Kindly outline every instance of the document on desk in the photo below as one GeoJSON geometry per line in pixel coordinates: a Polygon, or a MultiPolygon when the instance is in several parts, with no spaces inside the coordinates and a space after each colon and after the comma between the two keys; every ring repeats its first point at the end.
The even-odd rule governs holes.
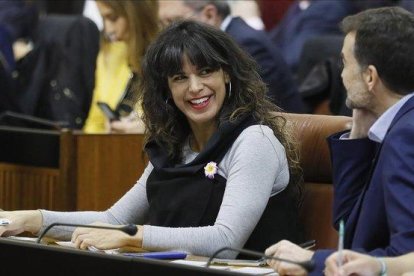
{"type": "Polygon", "coordinates": [[[219,265],[234,266],[253,267],[260,267],[267,266],[267,265],[266,261],[261,259],[257,260],[253,260],[233,259],[213,259],[211,262],[212,265],[219,265]]]}
{"type": "MultiPolygon", "coordinates": [[[[219,269],[229,271],[248,274],[253,275],[265,275],[278,276],[278,273],[273,270],[272,268],[266,267],[248,267],[236,266],[216,265],[212,265],[208,268],[217,269],[219,269]]],[[[176,261],[172,261],[172,263],[182,264],[187,265],[203,267],[205,267],[207,262],[203,261],[178,260],[174,260],[176,261]]]]}
{"type": "MultiPolygon", "coordinates": [[[[105,250],[101,250],[93,246],[88,246],[88,250],[92,252],[99,252],[109,254],[113,254],[120,255],[128,257],[136,257],[168,260],[175,259],[184,259],[188,254],[184,252],[172,251],[168,251],[150,252],[141,248],[133,247],[125,247],[105,250]]],[[[61,246],[75,248],[75,244],[70,241],[56,241],[55,243],[61,246]]]]}
{"type": "MultiPolygon", "coordinates": [[[[89,246],[88,249],[89,251],[96,252],[102,252],[108,254],[120,254],[118,249],[100,250],[93,246],[89,246]]],[[[75,244],[70,241],[56,241],[56,245],[57,244],[61,246],[66,247],[75,248],[75,244]]]]}
{"type": "Polygon", "coordinates": [[[35,237],[31,237],[15,236],[10,236],[6,238],[17,240],[26,241],[33,242],[37,242],[37,238],[35,237]]]}

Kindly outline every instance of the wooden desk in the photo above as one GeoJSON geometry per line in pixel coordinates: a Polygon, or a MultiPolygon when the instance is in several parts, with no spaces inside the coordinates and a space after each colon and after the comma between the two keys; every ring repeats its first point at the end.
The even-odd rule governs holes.
{"type": "Polygon", "coordinates": [[[88,134],[73,132],[67,130],[57,131],[34,130],[10,127],[0,127],[0,208],[7,210],[32,209],[71,210],[103,210],[109,207],[129,189],[133,186],[145,168],[147,160],[142,150],[143,142],[143,135],[137,134],[88,134]]]}
{"type": "Polygon", "coordinates": [[[143,142],[143,135],[137,134],[111,134],[101,135],[75,134],[76,144],[76,162],[77,172],[76,176],[77,190],[76,208],[79,210],[103,210],[109,207],[114,203],[134,185],[142,173],[147,163],[146,157],[142,150],[143,142]]]}

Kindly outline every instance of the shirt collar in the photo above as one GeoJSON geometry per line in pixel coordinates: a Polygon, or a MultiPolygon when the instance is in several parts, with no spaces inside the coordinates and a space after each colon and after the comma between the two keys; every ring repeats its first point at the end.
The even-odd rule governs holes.
{"type": "Polygon", "coordinates": [[[407,95],[402,98],[383,113],[370,128],[368,134],[369,139],[370,139],[381,144],[393,120],[398,112],[401,108],[414,94],[414,92],[407,95]]]}
{"type": "Polygon", "coordinates": [[[229,15],[222,21],[220,28],[221,30],[225,32],[231,21],[233,17],[229,15]]]}

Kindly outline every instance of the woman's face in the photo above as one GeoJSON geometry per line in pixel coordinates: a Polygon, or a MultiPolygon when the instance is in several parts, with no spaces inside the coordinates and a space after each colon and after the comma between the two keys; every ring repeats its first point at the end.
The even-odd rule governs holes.
{"type": "Polygon", "coordinates": [[[229,81],[229,76],[221,69],[214,71],[210,68],[198,68],[191,64],[187,56],[183,56],[182,71],[173,76],[168,78],[168,84],[175,104],[181,112],[183,112],[193,130],[197,128],[206,128],[216,125],[217,116],[223,105],[224,100],[226,96],[226,85],[229,81]]]}
{"type": "Polygon", "coordinates": [[[104,26],[104,30],[105,34],[110,41],[126,41],[129,36],[128,23],[126,18],[118,15],[112,8],[105,4],[97,0],[97,6],[101,15],[103,19],[104,26]]]}

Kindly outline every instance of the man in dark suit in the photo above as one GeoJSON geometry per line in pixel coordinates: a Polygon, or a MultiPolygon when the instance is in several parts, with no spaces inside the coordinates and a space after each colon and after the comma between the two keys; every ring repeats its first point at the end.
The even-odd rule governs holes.
{"type": "Polygon", "coordinates": [[[311,39],[319,36],[332,35],[337,35],[341,33],[339,24],[344,17],[369,8],[375,8],[387,5],[392,5],[398,1],[390,0],[377,0],[363,1],[337,0],[333,1],[319,0],[295,0],[290,6],[284,17],[273,29],[269,31],[269,36],[281,52],[292,72],[296,75],[301,66],[301,60],[306,42],[311,39]]]}
{"type": "MultiPolygon", "coordinates": [[[[371,9],[346,18],[342,21],[342,29],[346,35],[342,50],[343,65],[342,77],[347,93],[347,106],[353,110],[353,124],[350,133],[341,133],[331,136],[329,140],[333,162],[334,188],[334,222],[336,227],[342,219],[345,223],[344,247],[377,256],[394,256],[414,251],[414,96],[414,49],[414,15],[402,8],[387,8],[371,9]]],[[[316,275],[322,272],[325,259],[333,250],[319,250],[312,252],[301,248],[287,241],[282,241],[267,249],[265,253],[286,259],[303,260],[312,258],[317,264],[316,275]]],[[[284,263],[271,261],[271,265],[280,273],[296,274],[300,268],[284,263]]]]}
{"type": "Polygon", "coordinates": [[[32,3],[27,3],[22,0],[6,0],[4,1],[0,1],[0,112],[6,111],[17,111],[17,107],[15,102],[16,92],[14,89],[15,85],[14,86],[15,79],[11,76],[15,73],[16,65],[16,61],[25,50],[31,48],[28,44],[22,41],[30,40],[34,27],[37,21],[37,13],[35,5],[32,3]]]}
{"type": "Polygon", "coordinates": [[[168,24],[177,19],[195,19],[214,26],[221,29],[227,33],[247,52],[255,59],[259,66],[261,75],[263,79],[268,86],[268,95],[272,101],[287,112],[302,113],[305,111],[303,103],[288,67],[281,55],[264,32],[253,29],[239,17],[231,17],[229,5],[225,1],[209,0],[190,1],[188,0],[178,0],[176,1],[160,1],[160,7],[159,11],[160,19],[164,25],[168,24]]]}

